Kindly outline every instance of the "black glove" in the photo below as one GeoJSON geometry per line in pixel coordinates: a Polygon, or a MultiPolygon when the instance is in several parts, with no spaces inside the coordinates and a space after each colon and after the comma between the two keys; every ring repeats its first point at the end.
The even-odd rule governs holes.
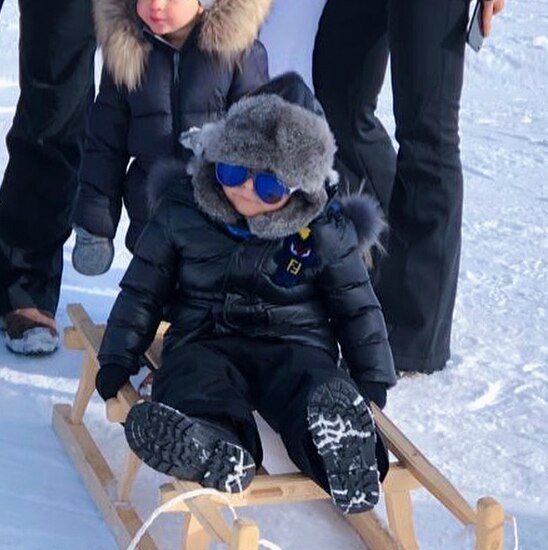
{"type": "Polygon", "coordinates": [[[363,396],[376,404],[379,408],[383,409],[386,404],[387,398],[387,384],[380,382],[374,382],[369,381],[365,382],[362,382],[358,385],[363,396]]]}
{"type": "Polygon", "coordinates": [[[105,401],[116,396],[118,392],[126,382],[128,382],[130,377],[130,373],[127,368],[113,364],[109,364],[100,368],[96,377],[96,387],[100,395],[105,401]]]}

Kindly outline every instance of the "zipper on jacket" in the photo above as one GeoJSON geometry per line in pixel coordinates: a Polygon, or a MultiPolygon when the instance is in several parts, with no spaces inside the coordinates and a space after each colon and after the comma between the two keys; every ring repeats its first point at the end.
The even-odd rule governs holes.
{"type": "Polygon", "coordinates": [[[180,109],[180,63],[181,55],[179,50],[173,53],[173,80],[172,103],[172,116],[174,151],[174,156],[177,158],[183,158],[183,152],[182,147],[179,142],[179,137],[181,132],[180,109]]]}
{"type": "Polygon", "coordinates": [[[173,74],[172,78],[171,101],[172,126],[173,136],[173,153],[175,157],[186,161],[185,152],[179,141],[180,134],[183,130],[181,122],[180,72],[181,59],[190,48],[195,47],[197,38],[200,31],[201,25],[197,24],[192,30],[184,44],[180,49],[176,48],[160,36],[154,35],[145,25],[143,28],[143,34],[150,42],[159,46],[169,52],[172,56],[172,66],[173,74]]]}
{"type": "Polygon", "coordinates": [[[173,77],[173,81],[175,85],[178,85],[179,81],[179,72],[180,52],[178,51],[174,53],[173,60],[173,70],[174,72],[173,77]]]}

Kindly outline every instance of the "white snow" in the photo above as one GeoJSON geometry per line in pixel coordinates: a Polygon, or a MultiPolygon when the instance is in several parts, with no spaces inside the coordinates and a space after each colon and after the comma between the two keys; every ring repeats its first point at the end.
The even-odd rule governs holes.
{"type": "MultiPolygon", "coordinates": [[[[404,378],[389,395],[388,414],[473,504],[482,495],[494,495],[517,520],[521,549],[540,550],[548,546],[548,0],[513,1],[495,18],[493,32],[479,55],[468,50],[461,122],[465,191],[462,264],[455,316],[451,364],[440,374],[404,378]]],[[[63,349],[47,359],[22,358],[11,354],[0,345],[0,550],[70,549],[113,550],[118,547],[50,427],[52,404],[73,400],[82,355],[63,349]]],[[[258,520],[263,535],[286,550],[323,548],[352,550],[362,548],[358,538],[328,502],[243,510],[241,514],[258,520]]],[[[271,51],[272,74],[289,67],[300,69],[310,82],[310,56],[315,28],[324,0],[279,0],[263,36],[271,51]]],[[[69,323],[64,309],[69,302],[82,302],[97,322],[104,322],[117,291],[117,284],[129,257],[123,246],[124,225],[116,238],[117,254],[114,267],[108,274],[91,279],[78,275],[70,266],[71,239],[66,246],[63,290],[58,319],[62,327],[69,323]]],[[[473,548],[471,534],[421,490],[414,495],[416,528],[422,548],[429,550],[473,548]]],[[[9,128],[17,100],[17,66],[18,17],[16,0],[7,0],[0,15],[0,133],[3,139],[9,128]]],[[[114,469],[122,467],[121,428],[106,424],[100,399],[94,396],[86,420],[106,450],[114,469]]],[[[142,514],[147,514],[158,504],[155,488],[165,478],[148,470],[139,475],[135,492],[142,514]]],[[[181,520],[161,517],[151,530],[165,542],[165,548],[176,548],[181,520]]],[[[387,127],[393,131],[389,79],[378,110],[387,127]]],[[[271,451],[271,438],[266,443],[267,465],[282,469],[288,458],[271,451]]],[[[508,524],[505,549],[513,548],[512,526],[508,524]]],[[[4,170],[8,154],[0,146],[0,168],[4,170]]]]}

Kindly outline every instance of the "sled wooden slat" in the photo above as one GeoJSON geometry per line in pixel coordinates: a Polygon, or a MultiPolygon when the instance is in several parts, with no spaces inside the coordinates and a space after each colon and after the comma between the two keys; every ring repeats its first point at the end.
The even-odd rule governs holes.
{"type": "Polygon", "coordinates": [[[117,497],[120,502],[129,502],[132,487],[135,479],[142,464],[142,462],[129,448],[126,452],[126,457],[123,472],[120,480],[117,486],[117,497]]]}
{"type": "Polygon", "coordinates": [[[259,546],[259,530],[256,524],[252,521],[245,518],[241,518],[236,521],[234,528],[234,532],[230,547],[230,550],[253,550],[259,546]]]}
{"type": "MultiPolygon", "coordinates": [[[[239,494],[227,494],[226,497],[234,508],[241,507],[318,500],[325,500],[331,497],[311,480],[298,473],[290,474],[279,474],[271,475],[266,473],[257,475],[250,486],[243,492],[239,494]]],[[[165,503],[171,500],[181,492],[175,483],[166,483],[160,487],[160,502],[165,503]]],[[[188,507],[185,502],[177,502],[168,510],[172,512],[188,512],[188,507]]],[[[227,502],[223,499],[210,496],[210,500],[221,506],[227,502]]],[[[201,488],[198,484],[186,485],[193,490],[201,488]]]]}
{"type": "Polygon", "coordinates": [[[368,549],[373,550],[401,550],[402,547],[400,543],[386,528],[381,522],[377,515],[374,511],[358,514],[350,514],[344,517],[350,523],[365,544],[368,549]]]}
{"type": "MultiPolygon", "coordinates": [[[[126,548],[142,525],[142,521],[133,507],[127,503],[117,503],[113,501],[112,494],[116,486],[116,479],[100,451],[86,428],[83,424],[73,425],[70,420],[71,406],[64,404],[55,404],[53,411],[52,425],[57,435],[67,451],[81,477],[108,525],[109,525],[121,548],[126,548]]],[[[145,534],[139,546],[139,550],[159,550],[150,535],[145,534]]]]}
{"type": "MultiPolygon", "coordinates": [[[[420,488],[426,489],[459,520],[466,525],[474,524],[476,535],[475,550],[502,550],[504,515],[501,505],[489,496],[479,500],[476,512],[449,481],[417,448],[377,406],[371,404],[377,425],[384,436],[389,449],[399,461],[392,464],[383,485],[389,528],[383,525],[374,511],[344,516],[370,550],[419,549],[414,530],[411,491],[420,488]]],[[[64,330],[65,344],[68,348],[83,351],[82,373],[73,406],[56,404],[53,415],[53,426],[121,547],[125,548],[142,523],[131,502],[131,489],[142,463],[129,449],[123,473],[116,479],[83,422],[84,414],[95,386],[95,377],[99,367],[97,356],[105,327],[94,324],[81,304],[70,304],[67,311],[74,325],[64,330]]],[[[239,520],[232,525],[228,524],[221,512],[227,501],[220,497],[202,495],[170,506],[168,512],[181,514],[183,518],[183,534],[182,549],[187,550],[208,550],[211,542],[222,542],[231,550],[258,550],[258,526],[250,520],[239,520]]],[[[297,473],[271,475],[261,467],[251,484],[243,493],[226,495],[232,507],[268,505],[329,499],[329,495],[304,475],[297,473]]],[[[112,422],[124,422],[129,410],[139,399],[136,390],[129,382],[106,404],[107,418],[112,422]]],[[[160,487],[160,502],[165,503],[184,493],[201,487],[196,483],[175,480],[160,487]]],[[[145,355],[149,368],[155,369],[160,367],[162,339],[168,325],[162,323],[155,340],[145,355]]],[[[151,536],[146,534],[139,545],[140,550],[153,550],[157,548],[151,536]]]]}
{"type": "Polygon", "coordinates": [[[121,423],[125,422],[128,413],[130,409],[139,399],[137,392],[131,384],[127,383],[119,391],[116,398],[109,399],[106,404],[106,417],[112,422],[121,423]]]}
{"type": "Polygon", "coordinates": [[[505,516],[502,506],[497,501],[490,497],[484,497],[478,500],[478,521],[476,531],[476,550],[503,550],[503,536],[505,516]]]}
{"type": "Polygon", "coordinates": [[[95,379],[98,368],[94,359],[90,352],[85,352],[79,384],[71,412],[71,422],[74,424],[81,424],[83,419],[84,414],[90,399],[95,389],[95,379]]]}
{"type": "MultiPolygon", "coordinates": [[[[210,497],[206,496],[199,496],[187,501],[188,508],[192,514],[196,516],[212,540],[220,542],[229,545],[232,539],[232,531],[223,517],[220,511],[220,507],[214,503],[210,497]]],[[[179,493],[185,493],[201,487],[195,483],[177,480],[174,483],[179,493]]]]}
{"type": "Polygon", "coordinates": [[[475,524],[477,519],[475,512],[456,489],[438,469],[433,466],[419,450],[374,403],[370,403],[374,413],[376,424],[385,437],[389,449],[404,466],[409,469],[416,479],[452,513],[465,525],[475,524]]]}
{"type": "MultiPolygon", "coordinates": [[[[264,473],[258,473],[249,487],[243,493],[226,495],[233,507],[241,507],[318,500],[327,500],[331,498],[323,489],[310,479],[299,473],[281,474],[269,474],[263,470],[264,473]]],[[[403,475],[404,469],[397,465],[391,467],[383,486],[393,487],[402,479],[404,484],[400,487],[398,492],[404,490],[409,491],[423,486],[409,474],[403,475]]],[[[173,483],[166,483],[160,487],[160,502],[165,503],[177,496],[178,492],[173,483]]],[[[187,512],[188,508],[185,502],[178,502],[171,508],[169,512],[187,512]]],[[[209,497],[221,505],[226,501],[209,497]]],[[[195,484],[194,489],[199,488],[199,484],[195,484]]]]}
{"type": "Polygon", "coordinates": [[[85,349],[84,345],[77,329],[73,326],[65,327],[63,331],[63,335],[64,347],[71,350],[78,350],[80,351],[85,349]]]}
{"type": "Polygon", "coordinates": [[[182,545],[180,550],[186,550],[190,549],[195,550],[208,550],[211,540],[207,532],[194,514],[188,513],[184,515],[183,524],[182,545]]]}
{"type": "MultiPolygon", "coordinates": [[[[71,345],[75,345],[79,340],[80,344],[78,348],[86,351],[82,374],[73,407],[73,422],[77,422],[77,417],[83,416],[84,411],[95,388],[95,376],[99,368],[97,357],[104,331],[104,326],[95,325],[84,308],[79,304],[68,304],[67,309],[69,317],[73,323],[77,336],[71,331],[65,331],[65,336],[68,332],[71,345]]],[[[127,411],[136,403],[138,398],[137,393],[131,384],[125,384],[118,393],[117,398],[119,405],[114,405],[114,411],[111,419],[107,406],[107,417],[114,422],[123,422],[127,413],[123,415],[123,411],[127,411]]]]}
{"type": "Polygon", "coordinates": [[[105,404],[106,412],[106,416],[109,421],[113,423],[124,423],[126,419],[130,406],[117,398],[113,398],[108,400],[105,404]]]}
{"type": "Polygon", "coordinates": [[[415,490],[424,487],[411,473],[405,466],[398,462],[392,462],[388,473],[382,485],[383,491],[385,493],[394,491],[398,492],[415,490]]]}
{"type": "MultiPolygon", "coordinates": [[[[275,479],[277,485],[283,487],[287,482],[291,486],[299,475],[301,479],[298,482],[305,481],[314,486],[317,491],[313,498],[326,500],[332,498],[326,493],[301,474],[277,474],[273,475],[261,474],[256,477],[249,488],[240,495],[234,494],[226,496],[232,506],[236,507],[254,506],[268,504],[286,504],[292,502],[300,502],[312,500],[297,494],[291,500],[265,496],[264,493],[261,497],[253,496],[253,487],[258,486],[258,491],[262,492],[262,488],[273,486],[274,480],[269,480],[270,476],[275,479]]],[[[345,516],[367,547],[372,550],[395,550],[401,547],[398,542],[382,524],[375,512],[370,512],[345,516]]],[[[196,483],[175,481],[171,483],[164,484],[160,489],[162,503],[166,503],[182,493],[199,489],[200,485],[196,483]]],[[[178,501],[166,511],[170,513],[195,513],[190,501],[178,501]]],[[[207,498],[213,506],[221,507],[226,505],[226,501],[220,497],[211,496],[207,498]]],[[[195,550],[189,541],[188,545],[182,547],[188,550],[195,550]]],[[[198,513],[200,520],[205,524],[208,520],[198,513]]],[[[210,526],[206,531],[213,537],[210,526]]]]}
{"type": "Polygon", "coordinates": [[[385,493],[385,503],[387,511],[389,527],[395,534],[400,541],[405,550],[418,550],[412,513],[412,505],[411,496],[409,491],[393,491],[385,493]]]}
{"type": "Polygon", "coordinates": [[[96,355],[99,349],[102,339],[103,329],[93,323],[93,322],[86,311],[81,304],[69,304],[67,307],[67,311],[70,318],[81,339],[84,348],[96,355]]]}

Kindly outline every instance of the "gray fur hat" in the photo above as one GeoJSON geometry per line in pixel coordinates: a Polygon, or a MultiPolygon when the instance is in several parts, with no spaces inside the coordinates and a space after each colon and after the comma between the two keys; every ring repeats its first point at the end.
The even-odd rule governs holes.
{"type": "Polygon", "coordinates": [[[230,205],[216,181],[214,171],[214,163],[219,161],[272,172],[289,187],[297,190],[285,206],[279,210],[247,219],[251,233],[263,238],[279,238],[293,234],[310,223],[323,209],[328,199],[326,187],[336,183],[338,176],[333,167],[336,148],[335,141],[318,103],[300,76],[295,73],[287,73],[263,86],[252,95],[242,99],[231,107],[226,117],[218,122],[206,124],[200,130],[183,135],[181,140],[184,145],[192,149],[196,155],[190,167],[193,177],[194,195],[199,207],[215,219],[230,223],[235,222],[238,216],[230,205]]]}

